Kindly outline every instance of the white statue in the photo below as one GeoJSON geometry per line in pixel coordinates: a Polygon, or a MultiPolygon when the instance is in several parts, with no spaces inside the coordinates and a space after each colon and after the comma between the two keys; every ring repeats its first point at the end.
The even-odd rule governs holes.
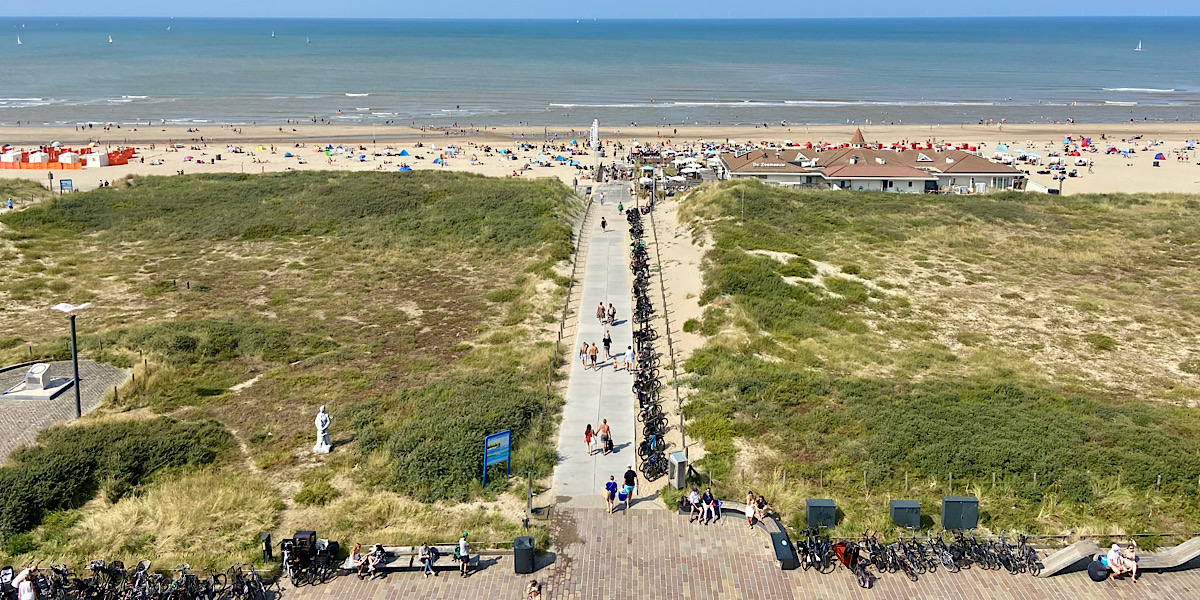
{"type": "Polygon", "coordinates": [[[331,418],[326,411],[325,406],[322,406],[315,420],[315,426],[317,430],[317,441],[313,448],[313,452],[319,454],[325,454],[331,452],[331,446],[329,430],[331,422],[331,418]]]}

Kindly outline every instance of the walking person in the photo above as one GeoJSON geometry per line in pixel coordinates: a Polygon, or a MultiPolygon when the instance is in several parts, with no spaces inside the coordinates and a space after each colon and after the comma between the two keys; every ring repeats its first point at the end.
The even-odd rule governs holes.
{"type": "Polygon", "coordinates": [[[610,332],[606,328],[602,341],[604,348],[606,360],[612,359],[611,351],[611,347],[612,341],[610,332]]]}
{"type": "Polygon", "coordinates": [[[624,482],[624,490],[626,495],[624,502],[623,510],[627,511],[631,505],[634,492],[639,489],[637,474],[630,463],[628,466],[623,478],[624,482]]]}
{"type": "Polygon", "coordinates": [[[615,476],[610,475],[609,480],[605,485],[604,497],[606,501],[607,505],[608,514],[613,514],[615,507],[615,500],[617,496],[618,486],[615,480],[615,476]]]}
{"type": "Polygon", "coordinates": [[[628,372],[633,373],[634,366],[636,358],[635,354],[632,348],[632,346],[628,346],[624,358],[625,367],[628,372]]]}
{"type": "Polygon", "coordinates": [[[602,230],[602,231],[606,231],[607,224],[606,220],[603,216],[600,223],[602,230]]]}
{"type": "Polygon", "coordinates": [[[582,365],[586,367],[587,363],[589,346],[588,342],[584,342],[581,348],[579,353],[582,365]]]}
{"type": "Polygon", "coordinates": [[[757,512],[755,508],[757,500],[755,494],[751,491],[749,491],[745,503],[747,507],[745,513],[748,525],[752,530],[757,512]]]}
{"type": "Polygon", "coordinates": [[[589,350],[589,355],[590,365],[593,370],[597,370],[598,368],[597,364],[599,351],[597,346],[593,343],[589,350]]]}
{"type": "Polygon", "coordinates": [[[608,319],[610,325],[615,325],[616,317],[616,310],[612,303],[609,303],[607,311],[607,315],[608,319]]]}
{"type": "Polygon", "coordinates": [[[594,452],[593,445],[593,441],[594,433],[591,424],[587,424],[584,434],[585,440],[588,451],[588,455],[591,456],[594,452]]]}
{"type": "Polygon", "coordinates": [[[611,430],[606,419],[603,419],[598,431],[599,431],[603,454],[608,455],[612,447],[611,430]]]}
{"type": "Polygon", "coordinates": [[[605,321],[607,313],[603,302],[601,302],[598,307],[596,311],[596,316],[599,321],[602,325],[605,324],[605,321]]]}

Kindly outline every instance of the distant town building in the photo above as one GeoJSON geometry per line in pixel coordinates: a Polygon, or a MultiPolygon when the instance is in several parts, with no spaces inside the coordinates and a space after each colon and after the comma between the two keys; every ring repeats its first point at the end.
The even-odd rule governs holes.
{"type": "Polygon", "coordinates": [[[1026,181],[1026,174],[1010,166],[994,162],[972,151],[961,149],[949,149],[931,144],[885,147],[867,144],[859,129],[848,145],[818,147],[811,146],[748,150],[720,155],[716,170],[722,179],[754,178],[779,186],[909,193],[972,193],[995,190],[1024,190],[1026,181]]]}

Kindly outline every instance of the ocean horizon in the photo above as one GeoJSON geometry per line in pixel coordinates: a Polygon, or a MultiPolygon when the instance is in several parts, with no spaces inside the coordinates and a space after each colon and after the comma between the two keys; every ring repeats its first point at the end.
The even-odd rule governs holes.
{"type": "Polygon", "coordinates": [[[931,124],[1005,120],[1012,123],[1155,121],[1196,121],[1200,114],[1200,73],[1192,58],[1200,52],[1200,17],[785,19],[660,20],[165,18],[1,18],[0,124],[69,125],[81,123],[280,123],[317,118],[343,124],[492,125],[581,125],[598,118],[605,124],[690,125],[896,123],[931,124]]]}

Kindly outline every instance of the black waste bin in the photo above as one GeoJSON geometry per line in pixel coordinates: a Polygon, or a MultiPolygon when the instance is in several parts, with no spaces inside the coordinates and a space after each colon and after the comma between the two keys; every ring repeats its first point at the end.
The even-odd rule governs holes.
{"type": "Polygon", "coordinates": [[[516,537],[513,542],[514,556],[514,570],[516,574],[529,574],[534,572],[534,550],[535,542],[533,537],[516,537]]]}

